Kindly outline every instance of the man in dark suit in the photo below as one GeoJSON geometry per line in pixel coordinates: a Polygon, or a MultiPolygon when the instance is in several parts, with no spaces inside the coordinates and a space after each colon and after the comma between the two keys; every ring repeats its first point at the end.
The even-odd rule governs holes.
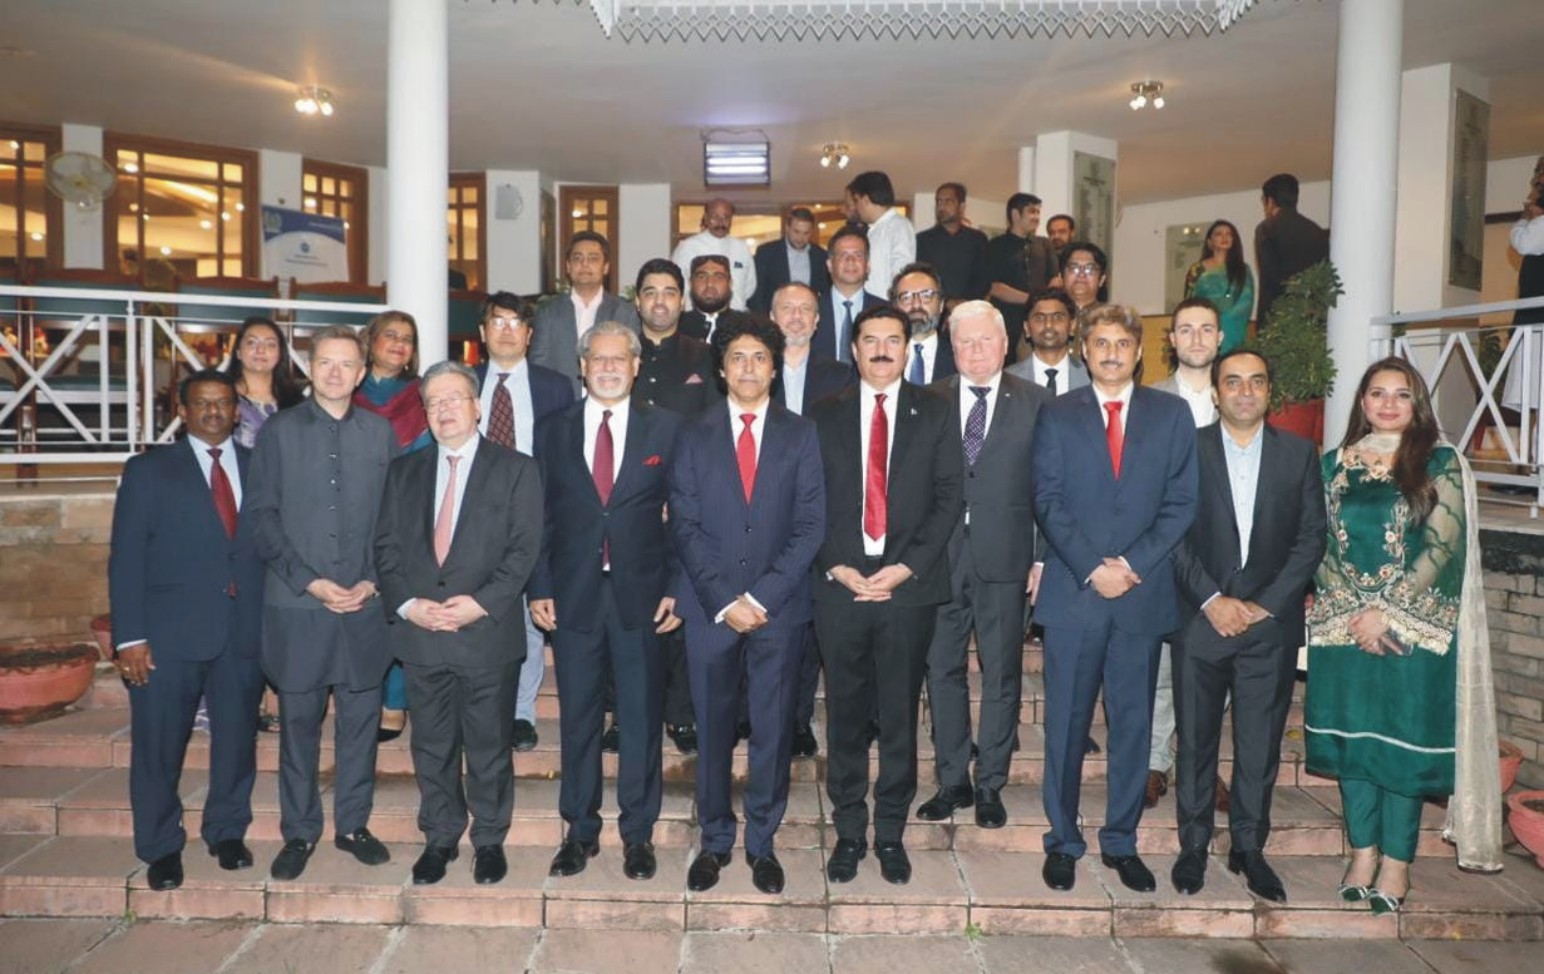
{"type": "Polygon", "coordinates": [[[579,376],[577,350],[579,336],[599,321],[618,321],[637,330],[639,326],[633,306],[619,297],[603,290],[610,271],[611,245],[603,235],[592,231],[581,231],[572,236],[565,257],[565,268],[570,285],[570,292],[543,299],[537,310],[529,354],[531,362],[556,371],[568,378],[576,395],[582,392],[582,382],[579,376]]]}
{"type": "Polygon", "coordinates": [[[1256,226],[1254,251],[1259,273],[1259,297],[1256,318],[1259,331],[1268,327],[1270,307],[1283,292],[1286,281],[1301,271],[1329,258],[1328,231],[1297,211],[1300,184],[1295,176],[1282,172],[1271,177],[1262,185],[1262,204],[1265,218],[1256,226]]]}
{"type": "Polygon", "coordinates": [[[935,190],[935,226],[916,233],[916,260],[929,264],[936,269],[944,291],[946,311],[951,311],[960,303],[985,297],[991,282],[988,278],[987,253],[989,241],[984,232],[966,224],[965,215],[967,192],[963,183],[947,181],[935,190]]]}
{"type": "Polygon", "coordinates": [[[535,461],[491,442],[477,433],[480,414],[477,376],[461,363],[441,362],[426,371],[420,389],[436,446],[394,460],[388,475],[374,542],[382,596],[391,614],[393,655],[404,663],[408,697],[413,712],[412,753],[421,799],[418,820],[427,845],[411,871],[415,885],[441,881],[471,817],[470,837],[474,848],[473,878],[477,884],[498,883],[508,871],[503,845],[510,826],[514,797],[511,750],[515,693],[525,652],[523,592],[541,545],[542,505],[540,478],[535,461]]]}
{"type": "Polygon", "coordinates": [[[853,322],[868,308],[885,304],[884,298],[864,290],[869,273],[869,244],[863,226],[850,224],[837,230],[828,241],[828,268],[831,279],[831,289],[820,297],[817,329],[811,341],[811,356],[815,359],[833,359],[851,365],[853,322]]]}
{"type": "Polygon", "coordinates": [[[815,622],[826,675],[828,787],[838,839],[827,865],[828,878],[837,883],[850,881],[867,851],[870,723],[877,710],[879,763],[874,789],[874,837],[882,876],[891,883],[908,883],[912,871],[902,838],[916,788],[918,702],[937,608],[951,599],[947,543],[962,512],[962,453],[950,403],[929,391],[903,382],[910,324],[903,311],[884,305],[865,312],[855,324],[853,353],[861,383],[817,404],[810,412],[818,427],[829,502],[825,538],[815,565],[815,622]]]}
{"type": "Polygon", "coordinates": [[[319,768],[322,725],[332,698],[336,772],[333,780],[335,845],[370,866],[389,862],[389,851],[366,828],[372,809],[382,681],[391,659],[386,621],[378,594],[372,542],[388,465],[396,452],[396,437],[386,419],[352,405],[352,393],[365,375],[365,352],[358,334],[346,325],[320,329],[312,339],[312,399],[269,418],[255,448],[247,507],[253,520],[258,551],[267,564],[263,616],[263,669],[280,696],[279,799],[283,847],[270,868],[274,879],[293,880],[302,874],[323,828],[319,768]]]}
{"type": "Polygon", "coordinates": [[[952,600],[940,608],[927,662],[938,792],[917,810],[918,818],[937,822],[974,803],[977,825],[1000,829],[1008,818],[1001,797],[1016,739],[1021,703],[1025,598],[1035,582],[1036,533],[1029,480],[1034,427],[1040,406],[1051,398],[1044,389],[1002,371],[1008,338],[1001,313],[984,300],[959,304],[949,320],[959,373],[931,386],[952,406],[953,431],[960,437],[965,464],[964,507],[949,542],[952,600]],[[967,672],[968,645],[974,632],[981,675],[981,699],[974,791],[971,784],[972,731],[967,672]]]}
{"type": "MultiPolygon", "coordinates": [[[[488,297],[484,305],[480,332],[488,358],[474,369],[479,385],[479,434],[495,444],[531,457],[534,453],[536,425],[541,418],[567,406],[574,398],[572,386],[561,373],[529,362],[527,355],[532,337],[535,308],[531,301],[503,290],[488,297]]],[[[526,653],[519,676],[514,715],[513,746],[516,751],[529,751],[538,744],[535,707],[545,669],[544,636],[531,620],[527,606],[521,605],[526,653]]]]}
{"type": "Polygon", "coordinates": [[[695,798],[702,846],[686,877],[690,891],[712,888],[729,861],[737,827],[731,800],[731,774],[740,686],[745,684],[749,706],[749,775],[744,794],[746,856],[756,888],[771,895],[782,891],[785,876],[773,843],[787,804],[795,698],[805,628],[811,616],[809,571],[825,525],[825,495],[814,425],[771,402],[771,389],[781,361],[782,334],[762,318],[738,315],[721,322],[712,346],[729,394],[726,404],[694,418],[681,430],[670,475],[669,527],[685,576],[675,590],[677,611],[685,621],[689,671],[700,736],[695,798]]]}
{"type": "Polygon", "coordinates": [[[902,268],[892,283],[889,296],[893,304],[908,316],[910,327],[908,346],[906,380],[915,385],[928,385],[955,374],[956,367],[947,325],[943,323],[944,294],[940,280],[935,270],[926,264],[915,262],[902,268]]]}
{"type": "Polygon", "coordinates": [[[703,342],[710,341],[720,315],[730,309],[733,289],[729,258],[719,254],[705,254],[694,257],[688,269],[690,294],[692,309],[680,316],[679,327],[682,333],[703,342]]]}
{"type": "Polygon", "coordinates": [[[1002,312],[1010,335],[1017,337],[1023,329],[1030,295],[1050,285],[1060,272],[1060,260],[1056,249],[1048,239],[1037,235],[1041,217],[1042,200],[1033,194],[1020,192],[1012,195],[1006,205],[1007,230],[989,242],[986,253],[988,293],[993,304],[1002,312]]]}
{"type": "Polygon", "coordinates": [[[231,438],[237,415],[233,378],[210,368],[186,377],[179,387],[179,416],[189,432],[185,439],[131,459],[125,466],[114,509],[109,575],[116,666],[128,685],[132,724],[130,790],[136,856],[149,864],[147,883],[154,890],[175,890],[184,880],[181,852],[186,843],[178,784],[200,697],[207,698],[210,724],[209,784],[200,835],[223,870],[250,868],[253,858],[243,839],[252,818],[250,798],[255,778],[255,744],[258,707],[263,685],[259,657],[263,567],[255,549],[250,518],[239,517],[249,453],[231,438]]]}
{"type": "Polygon", "coordinates": [[[666,666],[660,637],[680,626],[668,588],[673,560],[666,536],[665,517],[669,470],[681,419],[675,413],[630,399],[640,355],[639,339],[623,326],[603,322],[581,339],[581,361],[588,397],[542,423],[538,451],[546,497],[545,545],[531,587],[533,616],[552,633],[557,671],[562,746],[559,809],[569,829],[549,868],[552,875],[570,876],[582,871],[598,850],[602,788],[601,742],[608,685],[615,673],[615,709],[621,730],[617,790],[625,875],[633,879],[651,879],[657,867],[651,836],[661,808],[661,707],[666,666]]]}
{"type": "Polygon", "coordinates": [[[1103,864],[1117,872],[1124,886],[1140,892],[1154,891],[1156,882],[1136,851],[1136,830],[1143,810],[1153,694],[1161,642],[1180,622],[1170,555],[1194,518],[1196,501],[1195,432],[1189,408],[1179,398],[1133,384],[1141,354],[1141,318],[1133,308],[1097,304],[1081,313],[1079,323],[1091,384],[1050,401],[1040,411],[1034,441],[1033,478],[1036,513],[1049,546],[1036,604],[1036,618],[1045,627],[1044,650],[1046,764],[1043,797],[1051,828],[1045,838],[1044,880],[1052,889],[1071,890],[1076,878],[1076,861],[1087,849],[1077,820],[1086,739],[1101,688],[1108,722],[1108,803],[1099,838],[1103,864]]]}
{"type": "Polygon", "coordinates": [[[1175,570],[1181,597],[1182,625],[1172,647],[1175,708],[1178,727],[1176,784],[1181,851],[1171,875],[1178,891],[1190,895],[1202,889],[1214,819],[1214,789],[1224,706],[1231,690],[1233,702],[1233,768],[1228,869],[1244,875],[1249,889],[1263,898],[1285,903],[1285,888],[1262,854],[1269,834],[1271,800],[1304,628],[1304,594],[1326,547],[1326,515],[1320,466],[1314,444],[1265,425],[1271,378],[1270,364],[1260,354],[1236,349],[1213,362],[1213,387],[1221,419],[1197,433],[1197,451],[1201,504],[1208,516],[1198,517],[1175,551],[1175,570]]]}
{"type": "Polygon", "coordinates": [[[749,309],[765,314],[770,312],[775,293],[784,285],[792,282],[805,284],[818,294],[828,290],[831,284],[827,262],[827,251],[812,241],[817,222],[811,210],[805,207],[795,207],[786,213],[782,238],[760,245],[754,253],[757,288],[749,303],[749,309]]]}

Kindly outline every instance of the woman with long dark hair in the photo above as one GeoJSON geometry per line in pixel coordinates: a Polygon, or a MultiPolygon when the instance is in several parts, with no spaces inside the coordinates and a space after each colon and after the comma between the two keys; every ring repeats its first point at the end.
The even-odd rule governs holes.
{"type": "Polygon", "coordinates": [[[1216,220],[1207,230],[1201,259],[1188,268],[1185,283],[1185,297],[1204,297],[1217,306],[1223,334],[1219,354],[1224,354],[1244,343],[1254,302],[1255,288],[1253,273],[1244,259],[1242,241],[1236,227],[1228,220],[1216,220]]]}
{"type": "Polygon", "coordinates": [[[287,345],[277,325],[265,316],[252,316],[245,319],[237,332],[233,351],[225,372],[235,380],[238,399],[238,421],[234,436],[240,444],[250,449],[255,445],[258,433],[266,420],[279,410],[298,404],[304,397],[304,389],[296,374],[287,345]]]}
{"type": "Polygon", "coordinates": [[[1309,679],[1305,710],[1308,768],[1313,773],[1338,778],[1351,859],[1338,892],[1347,902],[1366,902],[1375,914],[1397,911],[1411,888],[1410,867],[1416,852],[1423,798],[1450,795],[1448,833],[1457,845],[1460,868],[1490,872],[1500,869],[1500,799],[1494,705],[1478,548],[1473,478],[1458,451],[1442,441],[1425,382],[1405,360],[1388,358],[1372,364],[1361,379],[1345,439],[1322,459],[1328,507],[1328,548],[1316,578],[1318,593],[1309,614],[1309,679]]]}

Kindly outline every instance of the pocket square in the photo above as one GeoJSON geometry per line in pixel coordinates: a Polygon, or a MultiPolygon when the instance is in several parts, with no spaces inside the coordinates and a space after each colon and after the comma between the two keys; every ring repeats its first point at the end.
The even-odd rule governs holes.
{"type": "Polygon", "coordinates": [[[684,380],[684,384],[702,384],[704,380],[699,374],[693,373],[684,380]]]}
{"type": "Polygon", "coordinates": [[[657,455],[651,455],[643,460],[643,466],[657,466],[661,464],[662,460],[660,456],[656,454],[657,455]]]}

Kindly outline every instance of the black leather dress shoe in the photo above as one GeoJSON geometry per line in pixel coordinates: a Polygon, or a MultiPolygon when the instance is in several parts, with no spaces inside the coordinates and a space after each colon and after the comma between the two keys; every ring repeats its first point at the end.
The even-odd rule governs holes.
{"type": "Polygon", "coordinates": [[[583,842],[568,838],[560,846],[549,867],[549,876],[572,876],[584,871],[590,859],[596,856],[599,851],[598,842],[583,842]]]}
{"type": "Polygon", "coordinates": [[[912,871],[909,857],[902,842],[875,842],[875,854],[880,864],[882,878],[889,883],[901,885],[909,883],[912,871]]]}
{"type": "Polygon", "coordinates": [[[503,880],[507,874],[507,859],[501,846],[489,845],[474,849],[473,876],[475,884],[484,885],[494,884],[503,880]]]}
{"type": "Polygon", "coordinates": [[[361,863],[372,866],[384,864],[390,861],[390,851],[366,828],[361,827],[351,833],[335,836],[335,845],[338,849],[350,853],[361,863]]]}
{"type": "Polygon", "coordinates": [[[619,753],[620,739],[620,733],[619,726],[613,721],[603,733],[601,739],[601,752],[614,754],[619,753]]]}
{"type": "Polygon", "coordinates": [[[1007,822],[1006,808],[1001,800],[999,789],[978,788],[974,794],[976,824],[980,827],[988,829],[1002,828],[1007,822]]]}
{"type": "Polygon", "coordinates": [[[775,854],[755,858],[747,851],[746,862],[751,867],[753,883],[758,890],[769,895],[776,895],[783,891],[785,883],[785,872],[775,854]]]}
{"type": "Polygon", "coordinates": [[[438,847],[431,845],[426,847],[413,866],[411,872],[414,885],[432,885],[441,881],[445,876],[448,863],[458,858],[460,850],[455,846],[438,847]]]}
{"type": "Polygon", "coordinates": [[[1274,902],[1285,903],[1287,898],[1283,883],[1267,862],[1262,852],[1255,850],[1250,851],[1230,851],[1228,858],[1228,868],[1231,873],[1244,875],[1248,889],[1257,896],[1274,902]]]}
{"type": "Polygon", "coordinates": [[[830,881],[836,883],[846,883],[855,878],[859,862],[867,855],[867,846],[865,840],[839,839],[827,861],[827,876],[830,881]]]}
{"type": "Polygon", "coordinates": [[[1151,872],[1138,855],[1120,856],[1101,855],[1101,862],[1105,867],[1114,869],[1123,885],[1136,892],[1152,892],[1156,890],[1156,880],[1151,872]]]}
{"type": "Polygon", "coordinates": [[[250,850],[241,839],[227,839],[208,845],[209,854],[217,858],[219,866],[222,870],[232,871],[252,867],[254,860],[250,850]]]}
{"type": "Polygon", "coordinates": [[[309,859],[315,848],[315,844],[301,839],[292,839],[287,841],[272,863],[270,872],[273,879],[284,881],[296,880],[304,871],[309,859]]]}
{"type": "Polygon", "coordinates": [[[624,848],[624,873],[627,878],[634,880],[651,880],[655,875],[658,867],[653,842],[640,842],[638,843],[625,843],[624,848]]]}
{"type": "Polygon", "coordinates": [[[178,888],[184,883],[184,869],[180,852],[174,852],[160,858],[150,864],[147,873],[147,883],[150,889],[160,891],[170,891],[178,888]]]}
{"type": "Polygon", "coordinates": [[[522,719],[516,719],[513,724],[512,743],[513,750],[517,752],[527,752],[535,748],[540,740],[534,724],[530,721],[522,719]]]}
{"type": "Polygon", "coordinates": [[[1204,849],[1183,851],[1176,860],[1171,872],[1171,880],[1176,890],[1183,895],[1194,895],[1203,889],[1208,856],[1204,849]]]}
{"type": "Polygon", "coordinates": [[[737,721],[735,730],[736,736],[736,744],[746,741],[751,737],[751,728],[750,721],[737,721]]]}
{"type": "Polygon", "coordinates": [[[696,754],[698,750],[698,734],[694,724],[683,724],[681,725],[667,725],[667,732],[680,754],[688,756],[696,754]]]}
{"type": "Polygon", "coordinates": [[[974,794],[968,785],[941,787],[935,795],[918,807],[916,814],[920,820],[933,822],[949,820],[955,810],[971,807],[974,801],[974,794]]]}
{"type": "Polygon", "coordinates": [[[1091,736],[1086,738],[1085,743],[1085,755],[1097,754],[1101,752],[1100,746],[1091,736]]]}
{"type": "Polygon", "coordinates": [[[794,734],[791,753],[795,757],[815,757],[819,751],[818,741],[809,722],[797,725],[794,734]]]}
{"type": "Polygon", "coordinates": [[[1076,858],[1070,855],[1059,853],[1048,853],[1042,872],[1042,878],[1050,889],[1061,891],[1069,891],[1073,889],[1076,881],[1076,858]]]}
{"type": "Polygon", "coordinates": [[[721,869],[730,863],[731,857],[729,853],[715,853],[704,850],[700,852],[689,868],[687,879],[687,886],[690,891],[701,892],[711,889],[718,883],[721,869]]]}

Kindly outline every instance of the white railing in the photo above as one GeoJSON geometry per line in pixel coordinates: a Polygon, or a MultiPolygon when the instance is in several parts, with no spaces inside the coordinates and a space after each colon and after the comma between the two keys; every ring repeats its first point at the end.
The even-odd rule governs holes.
{"type": "MultiPolygon", "coordinates": [[[[1526,503],[1535,518],[1544,504],[1544,467],[1541,463],[1540,410],[1544,403],[1544,322],[1512,326],[1512,314],[1519,309],[1544,309],[1544,297],[1378,317],[1372,320],[1374,333],[1390,336],[1373,341],[1373,357],[1395,355],[1413,363],[1431,390],[1433,406],[1445,438],[1459,446],[1470,461],[1477,480],[1513,492],[1515,503],[1526,503]]],[[[1486,495],[1486,499],[1507,503],[1507,497],[1486,495]]]]}
{"type": "Polygon", "coordinates": [[[0,285],[0,468],[40,464],[118,463],[153,444],[171,441],[181,424],[176,415],[174,380],[189,371],[229,363],[228,340],[248,314],[264,314],[276,320],[296,367],[307,372],[308,335],[336,315],[339,322],[357,324],[358,318],[387,310],[385,305],[183,293],[0,285]],[[167,313],[176,303],[197,307],[201,316],[192,318],[167,313]],[[216,356],[197,349],[198,337],[216,337],[216,356]],[[230,317],[220,317],[211,310],[231,308],[230,317]],[[34,337],[30,349],[24,336],[34,337]]]}

